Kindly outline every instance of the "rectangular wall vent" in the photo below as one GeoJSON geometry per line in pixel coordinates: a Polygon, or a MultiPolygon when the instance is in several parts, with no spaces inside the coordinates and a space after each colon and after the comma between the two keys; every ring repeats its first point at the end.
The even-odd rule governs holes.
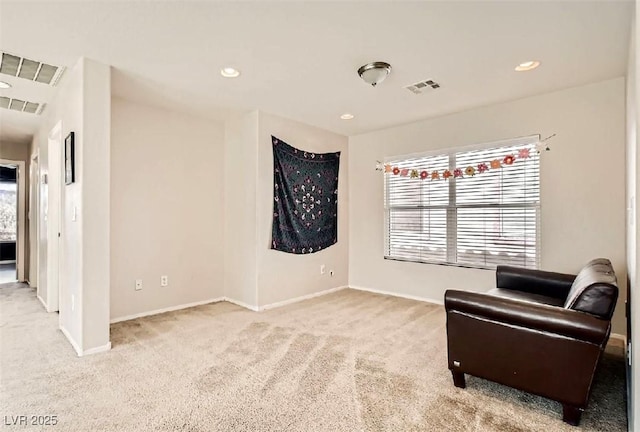
{"type": "Polygon", "coordinates": [[[46,105],[47,104],[40,104],[23,100],[5,97],[0,97],[0,108],[3,108],[21,112],[40,115],[43,111],[46,105]]]}
{"type": "Polygon", "coordinates": [[[415,94],[422,94],[430,90],[434,90],[440,88],[440,85],[436,82],[432,80],[425,80],[404,87],[415,94]]]}
{"type": "Polygon", "coordinates": [[[33,60],[24,58],[3,52],[0,61],[0,73],[9,75],[53,86],[56,85],[64,71],[64,67],[60,67],[43,63],[33,60]]]}

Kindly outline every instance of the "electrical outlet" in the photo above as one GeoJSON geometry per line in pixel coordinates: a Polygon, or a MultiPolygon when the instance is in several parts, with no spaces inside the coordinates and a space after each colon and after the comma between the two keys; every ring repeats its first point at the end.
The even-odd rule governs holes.
{"type": "Polygon", "coordinates": [[[142,290],[143,286],[143,280],[141,279],[137,279],[135,282],[135,290],[142,290]]]}
{"type": "Polygon", "coordinates": [[[325,274],[325,266],[324,264],[320,266],[320,273],[321,275],[325,274]]]}
{"type": "Polygon", "coordinates": [[[161,276],[161,286],[164,287],[168,286],[168,276],[164,275],[166,276],[161,276]]]}
{"type": "Polygon", "coordinates": [[[334,275],[334,270],[330,270],[330,277],[333,277],[334,275]]]}

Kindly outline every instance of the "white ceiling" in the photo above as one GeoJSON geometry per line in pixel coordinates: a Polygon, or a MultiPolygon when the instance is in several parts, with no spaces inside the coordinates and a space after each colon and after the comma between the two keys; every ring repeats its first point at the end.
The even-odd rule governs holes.
{"type": "MultiPolygon", "coordinates": [[[[237,112],[260,109],[346,135],[355,134],[484,105],[625,75],[632,2],[453,1],[409,3],[391,2],[110,2],[0,1],[0,50],[57,65],[72,67],[82,55],[114,66],[112,89],[119,97],[190,112],[214,119],[223,119],[237,112]],[[390,78],[374,89],[357,77],[357,68],[370,61],[387,61],[394,67],[390,78]],[[435,79],[442,88],[417,96],[402,87],[423,79],[435,79]],[[524,73],[513,72],[514,65],[531,59],[543,62],[539,69],[524,73]],[[230,64],[243,72],[239,79],[222,79],[219,69],[230,64]],[[347,111],[356,117],[348,122],[338,117],[347,111]]],[[[0,139],[28,140],[42,118],[0,109],[0,139]]],[[[0,91],[1,95],[42,102],[50,101],[53,88],[0,74],[0,79],[14,83],[14,88],[0,91]]]]}

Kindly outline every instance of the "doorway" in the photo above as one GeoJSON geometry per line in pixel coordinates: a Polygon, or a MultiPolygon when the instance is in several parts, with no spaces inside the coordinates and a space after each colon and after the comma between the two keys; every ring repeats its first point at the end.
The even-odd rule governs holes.
{"type": "Polygon", "coordinates": [[[39,179],[37,227],[39,243],[37,252],[38,260],[37,266],[38,270],[37,294],[49,313],[59,311],[60,299],[62,295],[60,280],[61,236],[62,204],[62,189],[61,185],[62,179],[62,126],[60,122],[50,132],[48,138],[48,144],[45,149],[45,153],[40,152],[38,161],[39,179]]]}
{"type": "Polygon", "coordinates": [[[0,159],[0,283],[8,283],[20,281],[24,281],[25,235],[25,222],[24,218],[25,210],[25,191],[24,172],[25,162],[0,159]]]}
{"type": "Polygon", "coordinates": [[[15,165],[4,164],[0,166],[0,283],[8,283],[17,281],[17,236],[18,232],[17,227],[18,214],[17,172],[19,168],[15,165]]]}

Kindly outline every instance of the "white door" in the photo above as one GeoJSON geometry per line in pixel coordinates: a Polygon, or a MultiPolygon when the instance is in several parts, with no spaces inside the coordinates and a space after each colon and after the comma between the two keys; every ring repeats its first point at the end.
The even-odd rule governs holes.
{"type": "MultiPolygon", "coordinates": [[[[29,257],[29,282],[32,287],[39,287],[38,278],[39,273],[38,264],[38,245],[39,241],[38,224],[38,218],[39,210],[38,210],[40,182],[39,181],[39,174],[38,155],[34,155],[31,160],[29,177],[30,183],[29,206],[28,215],[30,252],[29,257]]],[[[41,294],[37,290],[38,295],[41,294]]]]}
{"type": "Polygon", "coordinates": [[[47,304],[49,312],[58,311],[60,302],[59,270],[60,254],[61,196],[62,168],[62,140],[61,125],[59,122],[50,133],[48,141],[48,176],[47,180],[48,186],[47,191],[48,195],[46,213],[45,217],[47,224],[47,304]]]}
{"type": "Polygon", "coordinates": [[[39,201],[38,208],[38,227],[37,231],[38,237],[38,276],[37,295],[49,312],[48,297],[48,249],[47,245],[48,233],[48,192],[49,186],[47,162],[47,157],[41,154],[42,158],[39,161],[38,178],[38,197],[39,201]]]}

